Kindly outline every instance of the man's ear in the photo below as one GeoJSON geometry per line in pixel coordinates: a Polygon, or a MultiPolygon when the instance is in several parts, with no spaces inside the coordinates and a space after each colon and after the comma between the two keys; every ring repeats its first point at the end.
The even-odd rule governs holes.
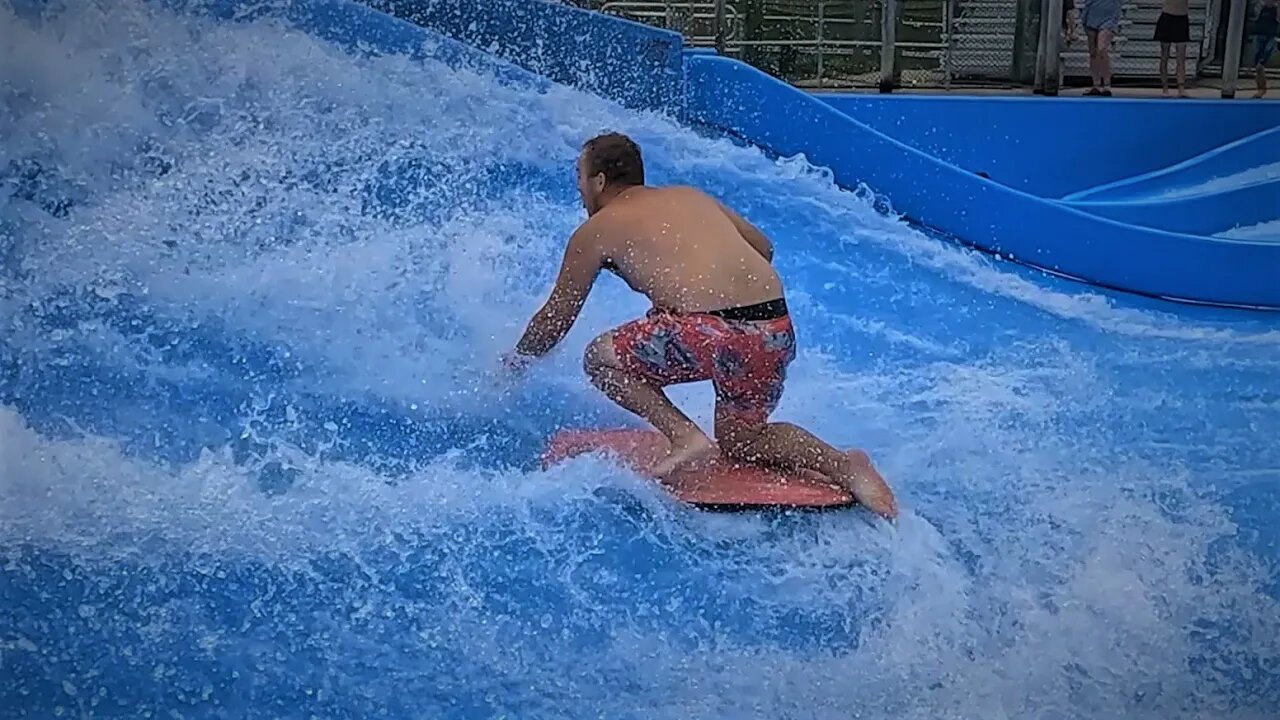
{"type": "Polygon", "coordinates": [[[592,177],[591,181],[594,188],[597,193],[602,192],[606,184],[605,174],[601,172],[592,177]]]}

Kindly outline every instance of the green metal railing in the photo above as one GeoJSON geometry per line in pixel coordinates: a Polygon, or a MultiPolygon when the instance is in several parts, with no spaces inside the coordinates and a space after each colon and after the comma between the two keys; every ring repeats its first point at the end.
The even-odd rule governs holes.
{"type": "MultiPolygon", "coordinates": [[[[1088,82],[1089,63],[1082,30],[1070,45],[1065,43],[1062,25],[1062,0],[567,0],[586,7],[681,32],[690,46],[715,48],[721,53],[744,61],[797,86],[828,89],[878,87],[885,92],[899,87],[1030,86],[1053,95],[1065,79],[1088,82]]],[[[1116,77],[1155,78],[1159,49],[1150,36],[1162,5],[1160,0],[1123,0],[1121,29],[1112,43],[1112,68],[1116,77]]],[[[1212,53],[1218,13],[1230,28],[1225,34],[1224,95],[1234,94],[1243,0],[1191,0],[1193,31],[1188,68],[1193,77],[1199,70],[1198,59],[1212,53]],[[1234,11],[1227,21],[1227,6],[1234,11]]],[[[1085,0],[1074,0],[1077,10],[1085,0]]]]}

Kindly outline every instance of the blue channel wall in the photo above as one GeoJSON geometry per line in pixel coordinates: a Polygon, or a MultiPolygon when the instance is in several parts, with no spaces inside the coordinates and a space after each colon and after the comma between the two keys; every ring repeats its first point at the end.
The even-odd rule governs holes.
{"type": "MultiPolygon", "coordinates": [[[[1139,175],[1068,196],[1067,200],[1093,200],[1104,201],[1147,199],[1167,191],[1193,188],[1209,180],[1238,172],[1243,168],[1258,167],[1280,163],[1280,118],[1273,128],[1249,135],[1196,156],[1153,172],[1139,175]]],[[[1280,188],[1277,189],[1272,210],[1280,214],[1280,188]]]]}
{"type": "Polygon", "coordinates": [[[558,83],[569,85],[616,101],[629,108],[678,113],[683,104],[684,81],[682,65],[683,37],[677,33],[547,0],[365,0],[371,7],[410,21],[497,56],[558,83]]]}
{"type": "Polygon", "coordinates": [[[782,155],[804,154],[809,161],[831,169],[838,183],[849,188],[863,183],[889,198],[897,212],[967,242],[1025,263],[1104,286],[1169,298],[1215,303],[1280,308],[1280,244],[1223,240],[1140,227],[1106,218],[985,179],[874,130],[829,105],[738,61],[707,55],[689,55],[686,60],[688,119],[725,129],[782,155]]]}
{"type": "Polygon", "coordinates": [[[1065,202],[1082,210],[1130,223],[1185,233],[1213,235],[1233,228],[1280,220],[1280,126],[1245,137],[1155,172],[1143,174],[1069,197],[1065,202]]]}
{"type": "Polygon", "coordinates": [[[1252,134],[1280,126],[1280,101],[1108,99],[921,95],[889,95],[853,93],[824,93],[815,96],[865,125],[962,168],[987,172],[995,181],[1044,197],[1059,198],[1139,174],[1151,172],[1252,134]]]}
{"type": "MultiPolygon", "coordinates": [[[[1087,212],[1132,224],[1193,235],[1212,235],[1238,227],[1280,220],[1280,180],[1249,184],[1216,192],[1166,199],[1157,198],[1115,201],[1107,200],[1071,202],[1065,204],[1087,212]]],[[[1280,274],[1275,281],[1280,283],[1280,274]]]]}

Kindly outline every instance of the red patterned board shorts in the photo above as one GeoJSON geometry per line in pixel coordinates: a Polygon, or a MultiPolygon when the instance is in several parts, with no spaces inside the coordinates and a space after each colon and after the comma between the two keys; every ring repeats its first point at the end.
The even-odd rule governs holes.
{"type": "Polygon", "coordinates": [[[713,382],[720,410],[736,420],[752,424],[764,423],[780,401],[788,366],[796,356],[795,334],[789,314],[762,320],[727,319],[711,313],[678,313],[652,309],[645,317],[622,325],[613,332],[613,348],[623,370],[643,377],[659,386],[709,380],[713,382]]]}

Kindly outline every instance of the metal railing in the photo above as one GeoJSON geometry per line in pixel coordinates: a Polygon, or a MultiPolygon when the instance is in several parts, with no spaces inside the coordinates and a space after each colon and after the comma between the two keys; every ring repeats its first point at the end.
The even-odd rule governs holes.
{"type": "MultiPolygon", "coordinates": [[[[1061,25],[1063,0],[568,0],[579,5],[680,32],[692,47],[713,47],[722,54],[735,57],[800,87],[837,88],[878,87],[883,91],[906,86],[950,88],[953,84],[1010,86],[1031,85],[1052,95],[1067,78],[1086,82],[1090,73],[1082,30],[1072,44],[1065,45],[1061,25]]],[[[1123,0],[1121,28],[1112,44],[1112,70],[1118,77],[1149,78],[1156,76],[1158,46],[1150,39],[1162,0],[1123,0]]],[[[1239,4],[1245,0],[1191,0],[1193,44],[1188,53],[1188,72],[1194,77],[1204,46],[1195,42],[1214,33],[1219,3],[1239,4]]],[[[1228,39],[1226,55],[1234,58],[1240,51],[1228,39]]],[[[1223,75],[1236,70],[1233,61],[1224,62],[1223,75]]],[[[1235,30],[1241,21],[1234,15],[1230,23],[1235,30]]],[[[1084,0],[1074,0],[1077,11],[1084,0]]]]}
{"type": "Polygon", "coordinates": [[[740,18],[734,8],[724,0],[706,0],[690,2],[679,2],[659,0],[609,0],[600,5],[601,12],[623,16],[676,31],[683,35],[690,46],[699,47],[714,47],[724,53],[728,43],[736,41],[741,27],[740,18]]]}
{"type": "Polygon", "coordinates": [[[594,9],[681,32],[692,47],[714,47],[722,54],[742,59],[800,86],[837,87],[880,86],[883,90],[903,84],[949,86],[953,75],[951,42],[954,31],[953,12],[958,0],[610,0],[587,4],[594,9]]]}

